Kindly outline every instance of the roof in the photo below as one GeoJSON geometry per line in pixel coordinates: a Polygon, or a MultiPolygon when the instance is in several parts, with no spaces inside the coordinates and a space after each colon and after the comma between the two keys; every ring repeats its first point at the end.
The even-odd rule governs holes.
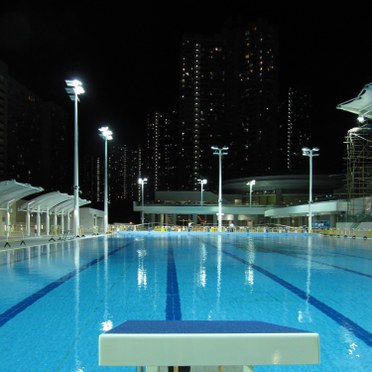
{"type": "MultiPolygon", "coordinates": [[[[22,211],[39,212],[46,212],[54,209],[57,213],[73,209],[74,201],[74,197],[71,195],[59,192],[60,191],[56,191],[41,195],[33,199],[26,202],[18,208],[22,211]]],[[[79,198],[79,206],[85,205],[91,202],[84,199],[79,198]]]]}
{"type": "Polygon", "coordinates": [[[74,197],[64,193],[60,193],[59,191],[53,191],[55,192],[50,192],[39,196],[26,202],[19,207],[19,210],[27,211],[28,209],[31,211],[37,211],[44,212],[54,207],[60,203],[70,199],[74,197]]]}
{"type": "MultiPolygon", "coordinates": [[[[73,210],[74,206],[74,199],[72,198],[69,200],[67,200],[55,206],[54,211],[58,214],[66,212],[73,210]]],[[[87,200],[79,198],[79,207],[81,207],[84,205],[90,204],[92,202],[87,200]]]]}
{"type": "MultiPolygon", "coordinates": [[[[255,178],[256,183],[253,188],[254,191],[261,191],[263,192],[276,190],[285,193],[291,193],[295,194],[308,193],[309,185],[309,174],[285,175],[266,176],[248,177],[227,180],[223,181],[223,188],[224,192],[237,193],[247,192],[248,189],[247,182],[255,178]]],[[[344,184],[344,179],[342,174],[325,175],[315,174],[313,177],[313,187],[316,192],[328,193],[338,189],[344,184]]]]}
{"type": "Polygon", "coordinates": [[[357,97],[337,105],[336,108],[353,113],[366,118],[372,119],[372,82],[364,86],[362,90],[357,97]]]}
{"type": "Polygon", "coordinates": [[[12,204],[18,200],[35,193],[39,193],[45,190],[41,187],[35,187],[29,184],[21,183],[17,182],[14,180],[8,180],[4,181],[0,181],[0,208],[7,208],[11,204],[12,204]]]}

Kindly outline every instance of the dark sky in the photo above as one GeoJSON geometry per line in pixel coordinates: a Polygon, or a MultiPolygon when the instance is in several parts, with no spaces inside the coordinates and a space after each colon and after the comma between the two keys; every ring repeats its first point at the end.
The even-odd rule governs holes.
{"type": "Polygon", "coordinates": [[[336,105],[356,96],[366,83],[371,82],[372,65],[370,55],[372,36],[370,21],[372,14],[369,8],[358,2],[358,11],[353,12],[340,6],[331,10],[322,9],[325,2],[311,1],[282,2],[278,1],[230,1],[190,0],[169,2],[141,1],[134,2],[100,1],[49,2],[13,2],[0,10],[0,59],[8,64],[10,74],[44,99],[53,101],[68,109],[73,107],[64,90],[64,80],[77,77],[84,83],[86,94],[82,96],[79,111],[80,138],[96,138],[97,128],[102,124],[108,124],[114,129],[116,139],[122,143],[127,143],[140,140],[145,115],[150,108],[166,108],[174,104],[178,85],[178,47],[183,32],[212,34],[221,30],[229,16],[240,14],[247,18],[265,17],[278,24],[280,32],[280,68],[281,80],[293,83],[310,84],[314,95],[314,145],[319,146],[332,165],[342,161],[342,141],[347,129],[354,125],[354,115],[336,109],[336,105]],[[332,152],[332,143],[340,145],[332,152]]]}

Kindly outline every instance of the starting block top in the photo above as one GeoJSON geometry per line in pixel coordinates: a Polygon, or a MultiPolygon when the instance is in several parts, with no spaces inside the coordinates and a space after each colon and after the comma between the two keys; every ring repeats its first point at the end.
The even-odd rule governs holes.
{"type": "Polygon", "coordinates": [[[316,364],[320,362],[319,334],[302,330],[259,321],[169,321],[147,320],[143,321],[133,320],[126,322],[99,336],[99,365],[104,366],[217,366],[264,365],[316,364]]]}

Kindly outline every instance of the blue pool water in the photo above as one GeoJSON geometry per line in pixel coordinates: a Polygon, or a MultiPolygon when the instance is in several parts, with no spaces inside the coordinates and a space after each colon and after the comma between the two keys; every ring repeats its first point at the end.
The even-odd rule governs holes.
{"type": "Polygon", "coordinates": [[[131,368],[98,367],[98,338],[100,334],[128,320],[256,320],[320,333],[321,364],[314,366],[257,366],[254,371],[367,371],[372,364],[372,245],[372,241],[301,234],[185,233],[137,233],[129,232],[119,236],[85,239],[16,250],[0,253],[0,371],[10,372],[135,370],[131,368]]]}

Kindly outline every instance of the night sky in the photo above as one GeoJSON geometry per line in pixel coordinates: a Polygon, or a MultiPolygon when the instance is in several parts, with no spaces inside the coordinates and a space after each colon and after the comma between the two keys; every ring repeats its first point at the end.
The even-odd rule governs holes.
{"type": "Polygon", "coordinates": [[[108,124],[114,131],[115,139],[120,143],[139,143],[143,134],[146,113],[153,108],[164,109],[176,106],[179,61],[178,50],[182,33],[186,32],[212,35],[221,30],[229,16],[242,15],[246,18],[254,20],[259,16],[267,18],[280,26],[280,78],[283,83],[308,84],[312,88],[314,103],[313,145],[320,147],[323,169],[330,173],[341,168],[344,146],[342,142],[347,130],[355,125],[355,116],[345,111],[336,110],[336,105],[357,96],[365,84],[371,82],[372,66],[370,57],[372,35],[370,23],[372,12],[360,4],[354,13],[349,9],[323,10],[322,2],[287,2],[251,1],[189,1],[160,2],[148,1],[122,2],[123,10],[118,6],[119,2],[107,1],[56,2],[14,2],[0,10],[0,59],[8,64],[10,75],[44,99],[52,101],[68,109],[74,109],[65,92],[65,79],[78,78],[83,82],[86,92],[81,98],[79,109],[80,139],[90,146],[99,141],[97,133],[100,124],[108,124]]]}

